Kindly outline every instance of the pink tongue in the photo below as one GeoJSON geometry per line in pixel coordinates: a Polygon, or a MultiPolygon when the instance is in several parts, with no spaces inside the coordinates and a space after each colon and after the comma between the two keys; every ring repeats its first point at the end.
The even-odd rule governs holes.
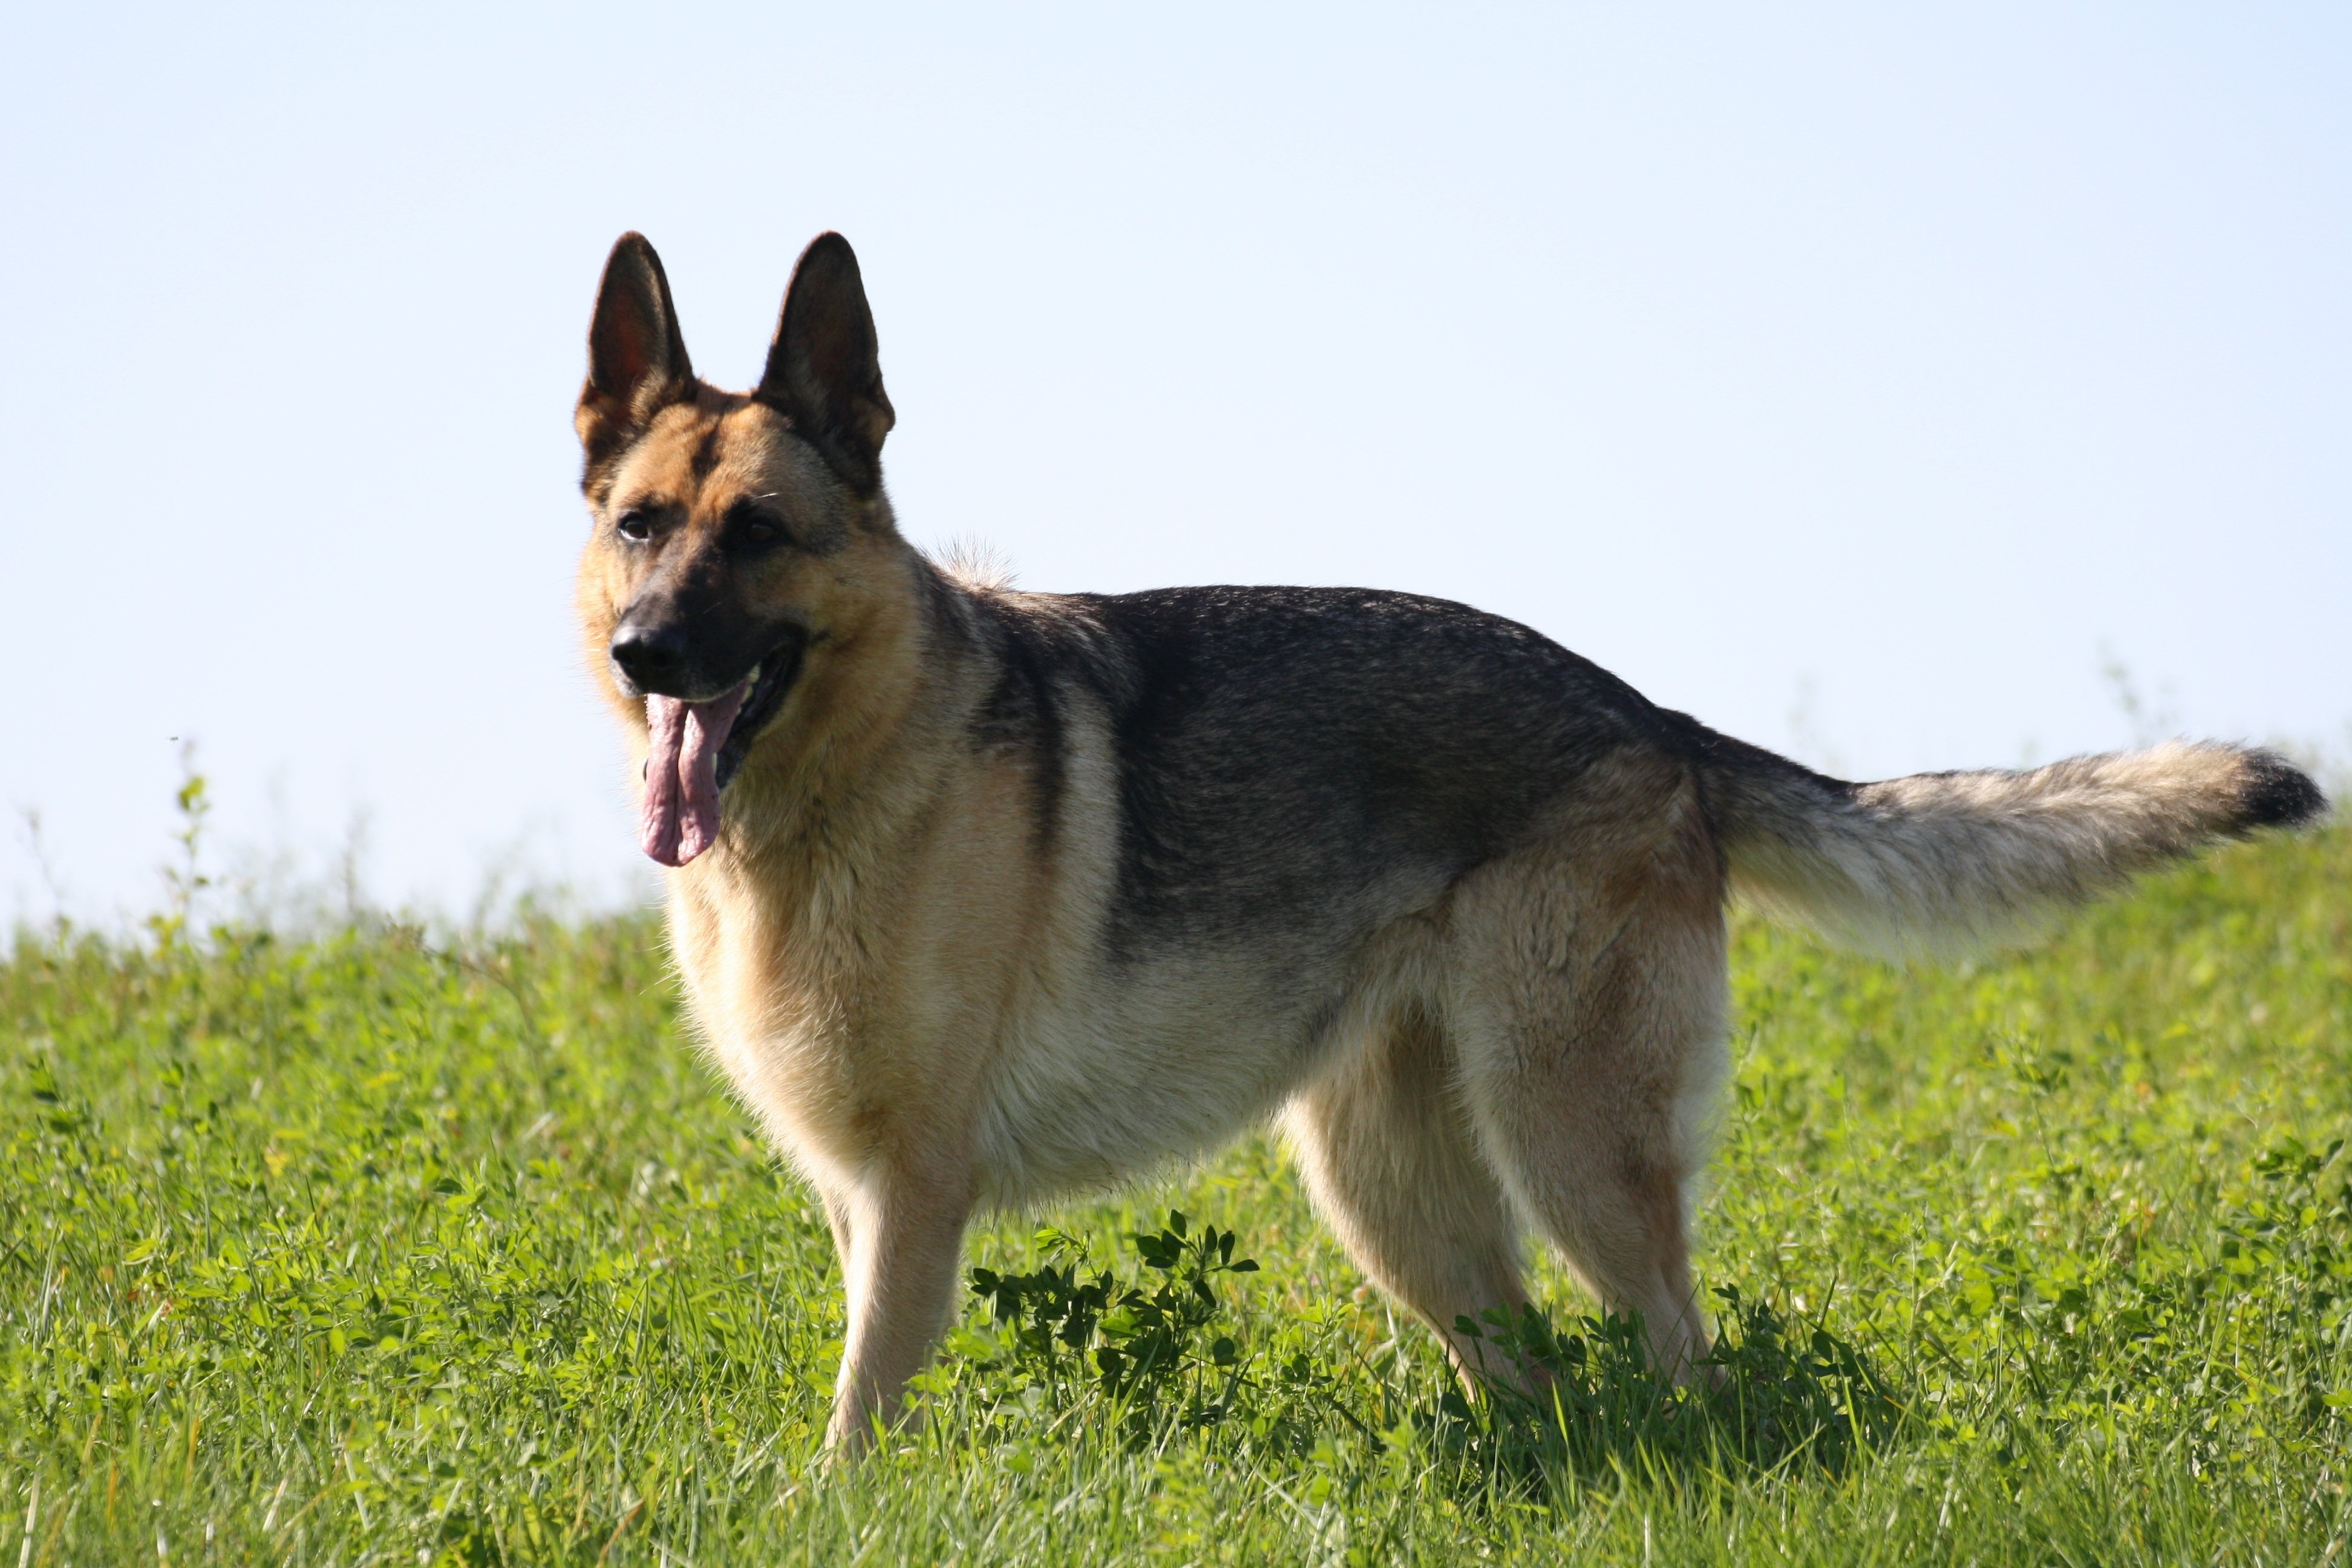
{"type": "Polygon", "coordinates": [[[649,695],[645,701],[651,742],[646,766],[640,825],[641,847],[654,860],[673,868],[687,864],[715,843],[719,830],[719,802],[716,773],[717,755],[748,690],[748,681],[721,697],[700,703],[649,695]]]}

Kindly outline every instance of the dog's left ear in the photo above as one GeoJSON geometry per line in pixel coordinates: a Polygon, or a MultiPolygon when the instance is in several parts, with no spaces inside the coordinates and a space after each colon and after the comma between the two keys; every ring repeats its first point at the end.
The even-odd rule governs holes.
{"type": "Polygon", "coordinates": [[[875,328],[854,250],[842,236],[828,231],[811,243],[795,268],[756,397],[790,417],[796,431],[815,445],[839,477],[862,496],[879,488],[879,448],[895,422],[895,412],[883,388],[875,328]]]}

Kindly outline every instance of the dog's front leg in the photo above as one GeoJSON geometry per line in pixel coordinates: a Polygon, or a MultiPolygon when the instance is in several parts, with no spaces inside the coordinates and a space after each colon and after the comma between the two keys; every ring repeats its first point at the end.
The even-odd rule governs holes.
{"type": "Polygon", "coordinates": [[[856,1456],[898,1418],[908,1381],[921,1368],[948,1318],[971,1204],[969,1177],[942,1172],[916,1175],[905,1173],[828,1195],[828,1209],[837,1208],[836,1238],[848,1242],[843,1260],[847,1293],[847,1333],[827,1440],[828,1447],[856,1456]]]}

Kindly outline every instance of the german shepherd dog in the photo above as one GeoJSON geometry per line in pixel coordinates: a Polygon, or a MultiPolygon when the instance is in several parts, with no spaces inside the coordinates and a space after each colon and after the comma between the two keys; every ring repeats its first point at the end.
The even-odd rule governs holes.
{"type": "Polygon", "coordinates": [[[1026,594],[936,565],[898,533],[878,462],[894,418],[856,258],[838,234],[819,236],[797,262],[759,386],[729,394],[695,376],[656,253],[627,234],[604,270],[576,419],[593,526],[576,584],[588,663],[629,738],[645,852],[667,868],[668,931],[693,1024],[744,1102],[822,1196],[846,1278],[848,1331],[828,1440],[856,1449],[890,1420],[950,1312],[967,1223],[982,1207],[1030,1205],[1198,1156],[1277,1116],[1321,1210],[1367,1274],[1431,1325],[1462,1365],[1455,1320],[1522,1302],[1521,1231],[1539,1231],[1608,1308],[1640,1316],[1660,1364],[1696,1376],[1708,1345],[1685,1258],[1690,1191],[1727,1057],[1726,901],[1732,893],[1848,943],[1891,955],[1953,952],[2030,932],[2043,916],[2212,840],[2312,820],[2326,804],[2310,779],[2266,750],[2183,742],[2040,766],[1846,784],[1706,729],[1522,626],[1449,602],[1372,589],[1213,586],[1111,595],[1026,594]]]}

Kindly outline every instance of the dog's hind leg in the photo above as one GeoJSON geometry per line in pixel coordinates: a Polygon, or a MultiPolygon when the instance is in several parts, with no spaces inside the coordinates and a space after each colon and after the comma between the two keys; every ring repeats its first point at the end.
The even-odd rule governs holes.
{"type": "Polygon", "coordinates": [[[1501,1188],[1483,1163],[1455,1093],[1445,1042],[1424,1008],[1409,1005],[1389,1017],[1290,1101],[1283,1124],[1298,1150],[1315,1202],[1366,1275],[1436,1329],[1465,1379],[1481,1366],[1476,1349],[1454,1331],[1457,1316],[1475,1320],[1489,1308],[1515,1310],[1525,1299],[1519,1270],[1518,1226],[1501,1188]]]}
{"type": "Polygon", "coordinates": [[[1647,810],[1484,867],[1456,889],[1447,1022],[1461,1054],[1466,1100],[1483,1148],[1515,1204],[1554,1244],[1605,1308],[1642,1317],[1655,1363],[1681,1380],[1698,1375],[1708,1341],[1690,1275],[1685,1231],[1689,1189],[1704,1156],[1705,1125],[1727,1061],[1727,958],[1718,864],[1694,808],[1668,794],[1647,810]]]}

